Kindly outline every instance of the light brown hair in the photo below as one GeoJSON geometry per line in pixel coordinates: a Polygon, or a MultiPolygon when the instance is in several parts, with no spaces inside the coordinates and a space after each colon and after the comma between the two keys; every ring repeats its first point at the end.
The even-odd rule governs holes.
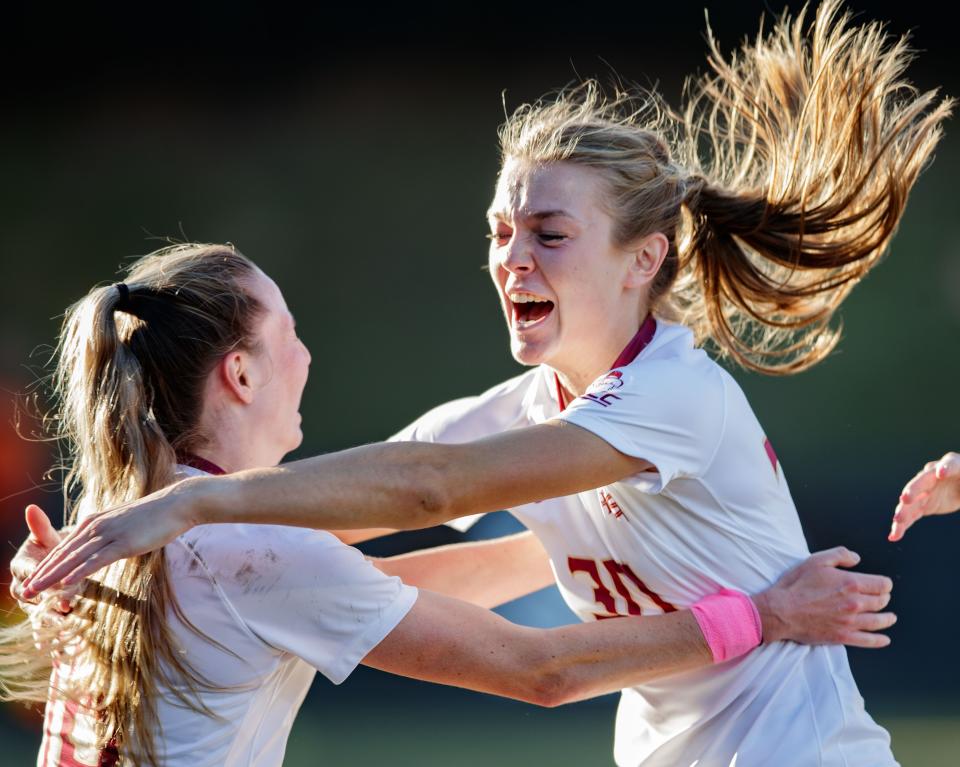
{"type": "Polygon", "coordinates": [[[830,322],[843,299],[884,253],[898,225],[911,188],[942,135],[941,123],[951,112],[952,100],[938,101],[937,92],[919,93],[903,76],[912,54],[905,39],[891,40],[877,22],[854,27],[837,0],[825,0],[808,30],[802,11],[795,20],[784,14],[769,32],[725,59],[708,28],[711,74],[687,81],[685,108],[679,113],[670,110],[655,93],[617,91],[608,98],[596,81],[587,81],[547,99],[519,107],[500,129],[502,157],[536,165],[564,161],[595,169],[605,179],[605,205],[616,224],[616,238],[622,245],[659,230],[672,244],[649,294],[654,311],[690,325],[698,339],[750,369],[776,374],[795,373],[823,359],[836,346],[840,330],[830,322]]]}
{"type": "MultiPolygon", "coordinates": [[[[253,327],[262,306],[245,288],[257,267],[231,245],[180,244],[151,253],[132,264],[123,284],[95,288],[67,311],[59,342],[53,387],[59,404],[56,420],[58,434],[65,442],[72,460],[65,486],[67,517],[72,523],[83,510],[102,509],[134,500],[172,483],[178,454],[200,448],[204,436],[198,432],[204,382],[223,355],[236,348],[254,348],[253,327]]],[[[45,700],[49,694],[61,695],[95,711],[97,748],[113,743],[127,764],[158,764],[156,697],[161,686],[177,697],[184,706],[208,713],[195,692],[208,685],[202,674],[188,666],[176,646],[167,620],[169,610],[195,631],[176,603],[167,575],[163,550],[114,563],[89,579],[81,601],[50,641],[52,647],[69,648],[74,657],[58,657],[84,673],[67,677],[69,686],[47,692],[51,653],[34,649],[29,621],[4,630],[0,638],[0,693],[4,699],[45,700]]]]}

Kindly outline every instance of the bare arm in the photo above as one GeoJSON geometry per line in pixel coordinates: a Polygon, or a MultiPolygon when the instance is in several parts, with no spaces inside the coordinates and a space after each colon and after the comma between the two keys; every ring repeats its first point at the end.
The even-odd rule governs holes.
{"type": "Polygon", "coordinates": [[[507,432],[466,444],[379,443],[267,469],[255,469],[224,476],[190,478],[137,501],[86,517],[74,533],[51,553],[25,587],[29,592],[42,590],[63,579],[71,584],[116,560],[158,548],[196,524],[219,522],[273,523],[331,530],[377,527],[412,529],[431,526],[468,514],[498,510],[605,485],[650,467],[646,461],[629,457],[586,430],[560,421],[507,432]]]}
{"type": "MultiPolygon", "coordinates": [[[[710,665],[713,656],[691,611],[684,610],[669,614],[601,621],[546,630],[519,627],[483,609],[424,590],[406,618],[365,659],[364,664],[400,675],[506,696],[550,707],[595,696],[678,672],[710,665]]],[[[776,584],[754,598],[764,627],[764,642],[789,639],[812,644],[838,642],[865,647],[883,647],[890,643],[886,636],[874,633],[895,623],[893,613],[876,613],[888,604],[892,582],[884,577],[842,572],[836,566],[852,566],[860,560],[857,555],[841,547],[815,554],[786,573],[776,584]]],[[[509,545],[523,546],[523,535],[514,537],[509,545]]]]}
{"type": "Polygon", "coordinates": [[[545,706],[554,706],[614,691],[661,676],[712,664],[712,655],[690,610],[664,615],[603,621],[545,630],[520,627],[484,609],[424,590],[407,616],[362,662],[366,665],[400,675],[505,696],[545,706]]]}
{"type": "Polygon", "coordinates": [[[539,540],[530,531],[492,540],[448,545],[386,558],[372,560],[374,565],[387,574],[399,576],[405,583],[465,601],[481,607],[494,607],[538,590],[552,584],[554,580],[547,554],[539,540]]]}

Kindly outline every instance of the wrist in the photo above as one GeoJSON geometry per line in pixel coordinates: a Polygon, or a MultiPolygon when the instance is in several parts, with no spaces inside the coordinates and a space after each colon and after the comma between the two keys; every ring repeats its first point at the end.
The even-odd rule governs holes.
{"type": "Polygon", "coordinates": [[[173,486],[172,491],[174,503],[173,510],[178,519],[179,525],[185,531],[199,525],[217,522],[217,508],[218,494],[216,486],[218,478],[213,476],[189,477],[173,486]]]}
{"type": "Polygon", "coordinates": [[[762,643],[770,643],[787,639],[786,624],[782,617],[783,612],[773,589],[769,589],[751,597],[760,619],[762,643]]]}

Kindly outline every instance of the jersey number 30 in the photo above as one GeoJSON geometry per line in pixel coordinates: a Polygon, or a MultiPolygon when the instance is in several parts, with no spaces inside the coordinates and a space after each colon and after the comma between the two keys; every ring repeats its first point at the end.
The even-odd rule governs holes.
{"type": "Polygon", "coordinates": [[[607,613],[593,613],[598,620],[621,617],[625,614],[617,610],[616,598],[602,582],[599,566],[604,568],[612,580],[616,592],[625,601],[627,608],[627,615],[638,616],[642,614],[642,607],[633,599],[624,581],[624,577],[634,584],[637,588],[666,613],[676,611],[676,607],[667,602],[649,588],[634,572],[629,565],[611,560],[604,560],[599,563],[592,559],[568,557],[568,566],[571,573],[583,572],[589,575],[594,585],[593,591],[596,602],[605,609],[607,613]]]}

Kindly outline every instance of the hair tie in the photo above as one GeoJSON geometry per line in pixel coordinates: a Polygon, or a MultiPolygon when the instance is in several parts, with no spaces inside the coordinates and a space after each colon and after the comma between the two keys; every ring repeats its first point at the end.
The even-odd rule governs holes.
{"type": "Polygon", "coordinates": [[[114,310],[129,312],[130,308],[130,299],[128,286],[124,282],[120,282],[113,286],[118,290],[119,298],[114,310]]]}

